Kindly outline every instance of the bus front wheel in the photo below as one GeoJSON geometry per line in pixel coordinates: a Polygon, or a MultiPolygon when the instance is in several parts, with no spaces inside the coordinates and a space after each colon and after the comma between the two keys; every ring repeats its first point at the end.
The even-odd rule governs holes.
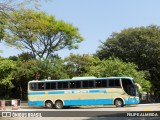
{"type": "Polygon", "coordinates": [[[58,109],[62,109],[63,107],[63,102],[59,100],[55,102],[55,108],[58,109]]]}
{"type": "Polygon", "coordinates": [[[123,101],[120,99],[116,99],[114,103],[116,107],[123,107],[123,101]]]}
{"type": "Polygon", "coordinates": [[[45,107],[51,109],[53,108],[53,104],[52,101],[46,101],[45,103],[45,107]]]}

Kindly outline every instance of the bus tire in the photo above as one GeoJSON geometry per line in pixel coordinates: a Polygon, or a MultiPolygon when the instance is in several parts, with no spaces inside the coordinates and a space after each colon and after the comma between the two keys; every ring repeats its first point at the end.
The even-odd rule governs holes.
{"type": "Polygon", "coordinates": [[[53,104],[52,101],[48,100],[45,102],[45,107],[49,109],[52,109],[53,108],[53,104]]]}
{"type": "Polygon", "coordinates": [[[58,109],[62,109],[63,107],[63,102],[61,100],[57,100],[55,103],[55,108],[58,109]]]}
{"type": "Polygon", "coordinates": [[[119,98],[117,99],[115,99],[114,103],[116,107],[123,107],[124,105],[123,100],[119,98]]]}

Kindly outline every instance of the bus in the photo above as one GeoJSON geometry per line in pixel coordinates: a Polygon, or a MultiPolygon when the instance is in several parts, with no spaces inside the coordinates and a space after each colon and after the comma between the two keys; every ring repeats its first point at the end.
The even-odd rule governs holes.
{"type": "Polygon", "coordinates": [[[139,99],[137,90],[133,78],[129,77],[108,77],[104,78],[88,77],[79,77],[70,79],[54,80],[46,80],[36,81],[38,80],[29,81],[28,86],[28,105],[31,106],[38,106],[50,108],[50,109],[54,107],[57,109],[62,109],[63,107],[78,106],[88,106],[93,105],[91,106],[102,105],[114,105],[117,107],[122,107],[125,105],[130,105],[137,104],[139,103],[139,99]]]}

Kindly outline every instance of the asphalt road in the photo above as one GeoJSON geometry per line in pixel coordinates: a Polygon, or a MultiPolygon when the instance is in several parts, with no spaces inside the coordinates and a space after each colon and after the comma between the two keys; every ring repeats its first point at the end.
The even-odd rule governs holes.
{"type": "MultiPolygon", "coordinates": [[[[12,116],[13,117],[1,117],[0,120],[65,120],[107,120],[118,120],[116,119],[125,120],[160,120],[160,103],[158,104],[140,104],[136,106],[126,106],[121,108],[117,108],[114,106],[99,106],[93,107],[95,106],[85,107],[76,107],[61,109],[60,110],[54,109],[49,109],[38,107],[34,107],[22,106],[17,110],[11,110],[11,108],[7,108],[7,110],[3,112],[10,112],[12,116]]],[[[2,113],[0,110],[1,114],[3,114],[2,113]]]]}

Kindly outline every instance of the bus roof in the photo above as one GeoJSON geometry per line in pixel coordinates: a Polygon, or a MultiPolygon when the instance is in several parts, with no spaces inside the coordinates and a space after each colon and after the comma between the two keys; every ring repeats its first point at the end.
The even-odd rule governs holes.
{"type": "Polygon", "coordinates": [[[131,77],[105,77],[101,78],[91,77],[76,77],[75,79],[75,77],[71,79],[66,79],[52,80],[33,80],[28,82],[51,82],[55,81],[53,82],[62,81],[72,81],[85,80],[96,80],[109,79],[119,79],[117,78],[122,79],[134,79],[131,77]]]}

